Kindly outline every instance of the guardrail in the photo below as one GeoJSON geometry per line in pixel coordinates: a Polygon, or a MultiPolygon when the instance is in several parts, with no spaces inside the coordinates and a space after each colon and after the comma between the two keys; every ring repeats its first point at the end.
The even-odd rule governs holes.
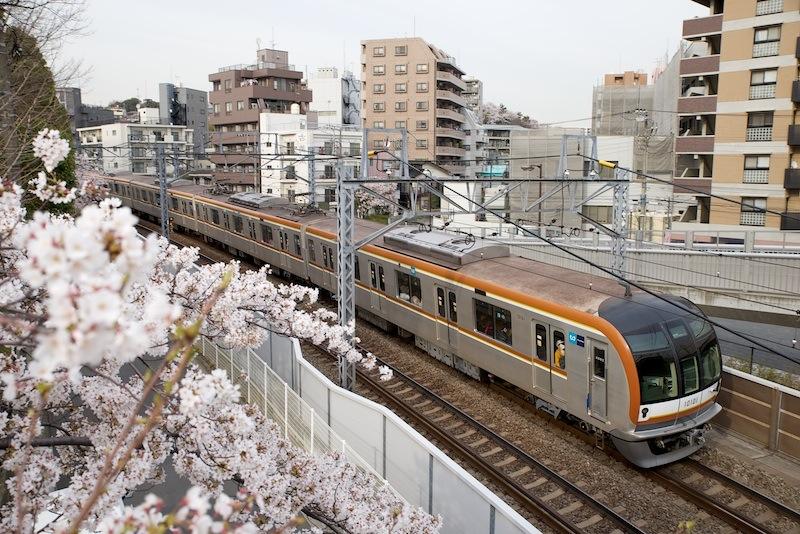
{"type": "Polygon", "coordinates": [[[269,332],[266,342],[256,350],[227,351],[206,342],[202,347],[202,361],[207,366],[225,369],[240,387],[244,397],[261,408],[284,429],[285,435],[295,444],[309,451],[342,450],[349,460],[376,477],[376,481],[386,481],[408,502],[443,517],[442,533],[483,532],[487,534],[515,534],[540,532],[520,515],[406,423],[389,409],[337,386],[303,358],[299,341],[269,332]]]}
{"type": "Polygon", "coordinates": [[[721,413],[714,418],[713,424],[745,436],[767,449],[781,453],[796,459],[800,459],[800,391],[783,386],[725,366],[723,373],[722,386],[718,400],[723,409],[721,413]]]}

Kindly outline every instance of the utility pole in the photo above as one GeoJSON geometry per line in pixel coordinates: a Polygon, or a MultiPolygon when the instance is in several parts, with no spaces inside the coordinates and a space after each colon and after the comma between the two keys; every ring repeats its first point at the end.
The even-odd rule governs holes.
{"type": "Polygon", "coordinates": [[[179,166],[179,157],[177,145],[173,144],[172,147],[173,155],[172,153],[173,167],[173,177],[176,181],[180,177],[179,166]]]}
{"type": "MultiPolygon", "coordinates": [[[[628,230],[628,202],[629,176],[627,171],[622,171],[618,168],[614,168],[614,175],[616,180],[624,180],[624,182],[615,183],[613,187],[612,256],[612,271],[618,275],[624,280],[626,275],[626,254],[628,230]]],[[[631,295],[629,283],[620,281],[620,283],[625,289],[625,296],[631,295]]],[[[602,161],[600,164],[604,166],[602,161]]]]}
{"type": "MultiPolygon", "coordinates": [[[[358,186],[349,181],[352,168],[346,168],[340,158],[336,165],[337,229],[337,236],[338,240],[337,259],[338,275],[337,282],[337,301],[339,324],[346,328],[355,328],[355,190],[358,186]]],[[[339,356],[339,384],[343,389],[352,390],[355,385],[355,363],[348,361],[344,356],[339,356]]],[[[366,176],[368,167],[366,145],[367,134],[365,129],[362,151],[362,176],[366,176]]],[[[353,339],[348,334],[348,342],[353,339]]]]}
{"type": "Polygon", "coordinates": [[[156,171],[159,182],[160,193],[159,197],[161,224],[161,232],[164,237],[169,239],[169,213],[166,180],[166,162],[164,148],[162,144],[157,144],[155,157],[156,161],[156,171]]]}
{"type": "MultiPolygon", "coordinates": [[[[656,128],[653,126],[647,110],[639,108],[635,111],[637,123],[640,123],[643,127],[637,136],[637,142],[639,150],[643,152],[643,167],[642,174],[646,176],[648,169],[648,160],[650,139],[654,134],[656,128]]],[[[642,235],[644,239],[649,240],[645,227],[647,224],[647,180],[645,176],[641,176],[641,186],[639,204],[639,235],[642,235]]]]}

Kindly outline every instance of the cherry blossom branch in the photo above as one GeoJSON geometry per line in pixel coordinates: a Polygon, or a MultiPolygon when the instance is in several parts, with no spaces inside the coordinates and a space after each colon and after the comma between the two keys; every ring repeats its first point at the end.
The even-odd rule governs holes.
{"type": "MultiPolygon", "coordinates": [[[[25,445],[32,447],[45,447],[66,446],[89,447],[95,446],[88,437],[78,436],[57,436],[55,437],[44,437],[34,438],[25,445]]],[[[13,446],[13,438],[0,438],[0,450],[4,450],[13,446]]]]}

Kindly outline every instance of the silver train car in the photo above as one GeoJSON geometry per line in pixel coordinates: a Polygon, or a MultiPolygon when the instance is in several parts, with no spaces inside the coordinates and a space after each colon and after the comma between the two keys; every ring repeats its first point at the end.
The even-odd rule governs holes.
{"type": "MultiPolygon", "coordinates": [[[[524,391],[539,409],[572,422],[601,438],[608,438],[631,463],[647,468],[669,463],[692,454],[702,446],[709,421],[722,409],[715,401],[720,385],[721,355],[714,329],[708,322],[648,294],[634,291],[629,297],[617,282],[511,255],[505,245],[453,233],[407,226],[397,228],[359,250],[356,259],[357,310],[359,317],[385,329],[414,338],[418,348],[476,379],[502,380],[524,391]]],[[[336,294],[336,219],[321,212],[310,212],[283,199],[250,193],[214,195],[204,186],[183,180],[170,186],[168,203],[174,229],[204,237],[205,241],[336,294]]],[[[111,193],[141,216],[155,220],[159,217],[159,191],[150,177],[111,177],[111,193]]],[[[356,239],[369,235],[379,225],[359,220],[356,239]]],[[[700,312],[689,300],[668,297],[683,306],[700,312]]]]}

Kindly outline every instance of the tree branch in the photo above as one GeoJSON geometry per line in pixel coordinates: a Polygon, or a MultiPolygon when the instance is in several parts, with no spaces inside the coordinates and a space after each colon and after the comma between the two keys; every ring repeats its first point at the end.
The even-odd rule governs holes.
{"type": "MultiPolygon", "coordinates": [[[[54,437],[45,437],[35,438],[30,442],[30,446],[35,447],[73,446],[84,447],[94,447],[91,441],[88,437],[78,436],[58,436],[54,437]]],[[[0,450],[4,450],[11,447],[12,438],[0,438],[0,450]]]]}

